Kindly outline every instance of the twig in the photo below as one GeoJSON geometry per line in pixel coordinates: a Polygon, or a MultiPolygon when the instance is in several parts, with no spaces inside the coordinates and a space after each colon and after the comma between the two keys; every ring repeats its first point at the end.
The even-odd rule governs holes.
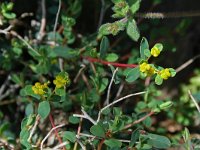
{"type": "Polygon", "coordinates": [[[148,113],[148,114],[141,118],[137,120],[132,123],[125,126],[122,130],[125,130],[135,125],[136,124],[137,124],[143,121],[148,117],[149,117],[155,113],[152,111],[148,113]]]}
{"type": "Polygon", "coordinates": [[[118,68],[116,68],[113,73],[112,76],[108,89],[107,93],[106,102],[105,100],[104,106],[109,104],[110,94],[112,84],[114,80],[114,78],[118,70],[118,68]]]}
{"type": "MultiPolygon", "coordinates": [[[[79,134],[80,134],[82,125],[82,121],[83,119],[81,117],[79,124],[77,132],[77,137],[79,138],[80,137],[79,134]]],[[[76,150],[77,148],[77,142],[75,142],[73,150],[76,150]]]]}
{"type": "Polygon", "coordinates": [[[141,13],[137,13],[136,12],[135,17],[139,18],[150,19],[157,19],[172,18],[180,18],[185,17],[183,18],[188,17],[196,17],[200,16],[200,11],[191,11],[187,12],[166,12],[168,13],[164,12],[151,12],[141,13]]]}
{"type": "Polygon", "coordinates": [[[54,33],[54,40],[56,43],[56,32],[58,21],[59,16],[61,9],[61,3],[62,5],[61,0],[59,0],[58,10],[56,14],[56,17],[53,31],[54,33]]]}
{"type": "Polygon", "coordinates": [[[14,27],[11,25],[6,28],[2,30],[1,28],[0,30],[0,34],[6,34],[4,35],[9,34],[9,31],[14,27]]]}
{"type": "Polygon", "coordinates": [[[24,12],[26,13],[22,13],[20,17],[20,19],[22,19],[28,17],[34,16],[34,13],[30,13],[24,12]]]}
{"type": "Polygon", "coordinates": [[[59,58],[59,66],[61,73],[64,69],[64,63],[63,65],[64,61],[62,58],[59,58]]]}
{"type": "Polygon", "coordinates": [[[46,3],[45,5],[46,1],[44,0],[41,1],[41,7],[42,5],[41,9],[42,7],[42,15],[41,24],[38,36],[38,39],[41,41],[45,34],[46,20],[46,3]]]}
{"type": "Polygon", "coordinates": [[[99,29],[103,21],[103,19],[105,11],[105,1],[103,0],[101,0],[101,7],[99,20],[98,25],[97,31],[99,29]]]}
{"type": "Polygon", "coordinates": [[[0,91],[0,96],[1,96],[5,89],[8,83],[11,78],[9,74],[6,79],[2,85],[1,84],[0,91]]]}
{"type": "Polygon", "coordinates": [[[89,90],[91,89],[91,87],[85,74],[84,73],[83,71],[81,75],[84,82],[89,90]]]}
{"type": "Polygon", "coordinates": [[[52,128],[42,141],[40,146],[40,150],[43,150],[43,145],[44,143],[50,135],[51,133],[57,129],[62,127],[66,125],[67,124],[62,124],[57,126],[56,126],[52,128]]]}
{"type": "MultiPolygon", "coordinates": [[[[54,43],[56,43],[56,31],[58,23],[59,16],[61,9],[61,4],[62,4],[61,0],[59,0],[58,10],[56,14],[56,17],[53,31],[54,35],[54,43]]],[[[59,58],[59,65],[60,71],[63,71],[64,69],[63,62],[64,62],[62,58],[59,58]]]]}
{"type": "Polygon", "coordinates": [[[58,150],[58,149],[63,147],[68,144],[70,143],[67,141],[64,142],[52,148],[54,150],[58,150]]]}
{"type": "Polygon", "coordinates": [[[81,67],[78,72],[76,76],[73,81],[75,83],[76,83],[80,75],[85,68],[86,67],[83,63],[81,66],[81,67]]]}
{"type": "Polygon", "coordinates": [[[8,31],[12,29],[12,25],[10,25],[10,26],[3,30],[0,29],[0,34],[6,34],[4,35],[10,34],[16,37],[20,40],[34,53],[38,56],[40,56],[40,55],[31,45],[18,34],[14,31],[10,31],[10,32],[8,31]]]}
{"type": "Polygon", "coordinates": [[[83,106],[81,110],[84,115],[85,117],[86,115],[86,119],[87,117],[89,121],[90,120],[93,124],[97,124],[96,121],[93,120],[87,113],[84,109],[83,106]]]}
{"type": "Polygon", "coordinates": [[[190,89],[189,91],[188,89],[188,93],[190,97],[195,105],[199,113],[200,113],[200,108],[198,104],[195,99],[191,93],[190,89]]]}
{"type": "Polygon", "coordinates": [[[84,115],[77,114],[73,114],[74,117],[77,117],[86,119],[90,121],[91,123],[96,124],[98,123],[92,119],[87,113],[87,111],[86,113],[84,109],[83,106],[81,110],[83,114],[84,115]]]}
{"type": "Polygon", "coordinates": [[[7,149],[11,150],[14,150],[15,149],[14,145],[13,145],[9,143],[5,140],[0,138],[0,144],[0,148],[2,148],[1,146],[3,146],[3,148],[9,148],[7,149]],[[1,145],[1,143],[2,143],[2,144],[1,145]]]}
{"type": "MultiPolygon", "coordinates": [[[[51,116],[51,112],[49,115],[49,119],[53,128],[55,128],[54,120],[52,114],[51,116]]],[[[60,144],[63,143],[62,140],[59,135],[57,129],[55,129],[55,134],[60,144]]],[[[65,149],[67,148],[63,147],[64,150],[67,150],[65,149]]]]}
{"type": "Polygon", "coordinates": [[[81,146],[82,150],[86,150],[86,148],[83,144],[78,138],[77,136],[77,139],[76,139],[80,146],[81,146]]]}
{"type": "Polygon", "coordinates": [[[174,70],[176,70],[176,74],[177,73],[181,71],[187,67],[192,63],[198,58],[200,57],[200,55],[198,55],[190,59],[183,64],[174,70]]]}
{"type": "Polygon", "coordinates": [[[0,96],[0,100],[1,100],[8,96],[12,93],[18,88],[19,88],[19,85],[17,84],[10,86],[8,90],[6,91],[7,92],[1,95],[0,96]]]}
{"type": "Polygon", "coordinates": [[[37,114],[36,119],[34,125],[30,132],[29,139],[28,137],[28,142],[31,142],[31,139],[36,129],[38,124],[39,124],[40,116],[38,115],[37,114]]]}
{"type": "Polygon", "coordinates": [[[101,114],[103,111],[104,110],[115,104],[128,98],[134,96],[143,94],[147,93],[144,91],[142,92],[140,92],[127,95],[114,101],[108,105],[104,107],[100,110],[98,114],[98,118],[96,122],[98,123],[100,119],[101,114]]]}
{"type": "MultiPolygon", "coordinates": [[[[78,135],[85,137],[99,139],[103,139],[99,137],[97,137],[93,135],[82,133],[81,133],[78,135]]],[[[130,143],[130,141],[128,140],[120,139],[116,139],[119,141],[126,143],[130,143]]]]}
{"type": "Polygon", "coordinates": [[[124,87],[124,83],[123,82],[120,86],[114,99],[116,99],[120,96],[122,91],[124,87]]]}
{"type": "Polygon", "coordinates": [[[0,106],[7,105],[13,103],[14,103],[18,100],[16,99],[12,99],[14,100],[5,100],[0,102],[0,106]]]}
{"type": "Polygon", "coordinates": [[[78,135],[91,138],[100,138],[89,134],[81,133],[78,135]]]}
{"type": "Polygon", "coordinates": [[[14,36],[15,36],[25,44],[30,50],[38,56],[41,56],[31,45],[18,34],[14,31],[10,31],[9,33],[13,35],[14,36]]]}

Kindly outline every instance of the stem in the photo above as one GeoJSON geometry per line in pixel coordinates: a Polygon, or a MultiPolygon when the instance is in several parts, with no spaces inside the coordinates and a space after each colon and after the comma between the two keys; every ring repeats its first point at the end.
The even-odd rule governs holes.
{"type": "Polygon", "coordinates": [[[127,68],[134,68],[138,66],[137,64],[128,64],[118,63],[110,62],[95,58],[93,58],[86,56],[88,57],[82,57],[85,59],[89,61],[90,62],[96,62],[100,63],[104,65],[111,65],[116,67],[127,68]]]}
{"type": "Polygon", "coordinates": [[[125,130],[135,125],[136,124],[137,124],[143,121],[148,117],[152,116],[155,112],[152,111],[148,113],[148,114],[141,118],[137,120],[132,123],[125,126],[122,130],[125,130]]]}
{"type": "Polygon", "coordinates": [[[104,144],[105,139],[102,139],[98,146],[98,149],[96,150],[101,150],[102,148],[103,142],[104,144]]]}
{"type": "MultiPolygon", "coordinates": [[[[57,129],[54,130],[54,131],[57,138],[60,144],[64,143],[62,141],[62,140],[59,135],[57,129]]],[[[53,128],[55,128],[54,120],[52,114],[50,113],[49,115],[49,119],[53,128]]],[[[63,150],[67,150],[66,149],[63,145],[63,150]]]]}

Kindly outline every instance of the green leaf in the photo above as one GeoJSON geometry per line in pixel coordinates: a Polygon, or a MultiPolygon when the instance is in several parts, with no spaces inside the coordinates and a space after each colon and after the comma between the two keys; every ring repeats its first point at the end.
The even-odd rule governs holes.
{"type": "Polygon", "coordinates": [[[130,21],[129,20],[127,26],[127,30],[126,31],[128,35],[132,40],[137,41],[138,41],[138,40],[140,36],[140,34],[138,28],[134,19],[130,21]]]}
{"type": "Polygon", "coordinates": [[[158,73],[155,79],[155,82],[157,85],[161,85],[163,82],[163,80],[159,74],[158,73]]]}
{"type": "Polygon", "coordinates": [[[103,36],[103,37],[100,44],[100,58],[103,59],[106,55],[106,53],[109,47],[109,41],[107,37],[105,36],[103,36]]]}
{"type": "Polygon", "coordinates": [[[162,111],[163,110],[167,109],[173,105],[174,104],[170,101],[166,101],[168,102],[165,102],[159,105],[159,107],[162,111]]]}
{"type": "Polygon", "coordinates": [[[51,97],[51,94],[48,100],[54,102],[60,102],[61,100],[61,96],[56,95],[52,95],[51,97]]]}
{"type": "Polygon", "coordinates": [[[151,127],[152,121],[150,117],[147,117],[142,123],[147,127],[151,127]]]}
{"type": "Polygon", "coordinates": [[[64,46],[59,46],[55,47],[49,55],[49,57],[60,57],[64,58],[69,59],[73,58],[79,55],[79,52],[75,50],[68,48],[70,47],[64,46]]]}
{"type": "Polygon", "coordinates": [[[156,47],[161,51],[163,50],[163,45],[161,43],[157,43],[153,46],[156,47]]]}
{"type": "Polygon", "coordinates": [[[33,105],[34,104],[30,103],[26,106],[25,110],[25,114],[28,116],[31,114],[33,114],[33,105]]]}
{"type": "Polygon", "coordinates": [[[59,95],[60,96],[65,96],[66,92],[65,94],[65,89],[63,88],[56,88],[55,90],[55,94],[59,95]]]}
{"type": "Polygon", "coordinates": [[[29,138],[30,132],[29,133],[28,129],[25,128],[21,130],[20,135],[20,142],[24,147],[25,145],[26,149],[31,149],[32,146],[31,145],[27,140],[29,138]]]}
{"type": "Polygon", "coordinates": [[[105,90],[107,86],[109,81],[108,78],[103,78],[100,82],[99,92],[101,93],[102,92],[105,90]]]}
{"type": "Polygon", "coordinates": [[[11,76],[11,80],[16,83],[20,85],[22,82],[20,78],[17,74],[12,74],[11,76]]]}
{"type": "Polygon", "coordinates": [[[144,37],[143,37],[140,44],[140,57],[145,60],[146,59],[145,55],[145,51],[144,53],[145,49],[149,49],[149,45],[147,39],[144,37]]]}
{"type": "Polygon", "coordinates": [[[110,62],[114,62],[117,61],[118,57],[118,55],[114,53],[111,53],[106,56],[106,60],[110,62]]]}
{"type": "Polygon", "coordinates": [[[6,4],[6,8],[9,12],[10,11],[13,9],[14,3],[12,2],[10,2],[6,4]]]}
{"type": "Polygon", "coordinates": [[[172,77],[174,77],[176,75],[176,71],[172,68],[169,68],[171,76],[172,77]]]}
{"type": "Polygon", "coordinates": [[[68,140],[73,143],[76,141],[76,134],[74,132],[66,131],[63,133],[63,137],[64,141],[67,140],[68,140]]]}
{"type": "Polygon", "coordinates": [[[116,35],[120,32],[118,31],[123,31],[125,29],[126,23],[127,22],[120,21],[116,21],[112,23],[107,23],[102,25],[99,30],[99,34],[102,36],[111,34],[115,36],[116,35]]]}
{"type": "Polygon", "coordinates": [[[32,85],[27,85],[22,89],[20,91],[20,95],[23,96],[31,96],[37,99],[38,99],[42,98],[38,95],[36,93],[35,95],[32,89],[32,85]]]}
{"type": "Polygon", "coordinates": [[[50,105],[48,101],[42,101],[44,102],[40,102],[38,108],[38,113],[41,117],[42,118],[44,119],[49,115],[50,111],[50,105]]]}
{"type": "Polygon", "coordinates": [[[17,47],[13,47],[12,49],[14,53],[15,53],[20,56],[22,53],[22,49],[17,47]]]}
{"type": "Polygon", "coordinates": [[[4,15],[3,16],[8,19],[12,19],[16,18],[16,14],[11,12],[6,12],[2,14],[4,15]]]}
{"type": "Polygon", "coordinates": [[[133,147],[135,144],[139,139],[140,134],[139,129],[138,127],[136,130],[134,130],[131,136],[131,141],[129,145],[131,147],[133,147]]]}
{"type": "Polygon", "coordinates": [[[105,136],[105,131],[103,127],[98,124],[97,125],[93,125],[90,129],[90,131],[93,135],[104,138],[105,136]]]}
{"type": "Polygon", "coordinates": [[[115,139],[108,139],[107,141],[106,139],[104,143],[108,146],[112,148],[117,148],[122,146],[122,142],[115,139]]]}
{"type": "Polygon", "coordinates": [[[185,127],[185,129],[183,133],[183,137],[185,142],[188,142],[186,141],[190,140],[190,134],[189,130],[185,127]]]}
{"type": "Polygon", "coordinates": [[[107,108],[103,110],[102,113],[102,114],[106,115],[110,114],[111,110],[110,108],[107,108]]]}
{"type": "Polygon", "coordinates": [[[80,121],[80,119],[76,117],[72,116],[69,117],[69,122],[73,124],[78,124],[80,121]]]}
{"type": "Polygon", "coordinates": [[[148,138],[147,144],[148,143],[150,145],[151,145],[156,148],[165,149],[169,148],[171,146],[171,142],[170,141],[167,137],[159,135],[148,133],[150,134],[144,135],[143,136],[147,138],[148,138]]]}
{"type": "Polygon", "coordinates": [[[139,10],[140,6],[141,0],[133,0],[133,2],[129,5],[131,5],[130,8],[131,11],[133,15],[134,14],[139,10]]]}
{"type": "Polygon", "coordinates": [[[122,115],[122,111],[121,108],[117,107],[114,107],[113,109],[113,113],[115,117],[120,117],[122,115]]]}
{"type": "Polygon", "coordinates": [[[116,3],[115,3],[114,7],[112,7],[113,12],[114,10],[114,14],[111,16],[114,18],[122,18],[126,17],[128,12],[129,12],[129,6],[127,2],[125,1],[120,1],[116,3]]]}
{"type": "Polygon", "coordinates": [[[150,57],[151,55],[151,53],[149,49],[144,49],[144,54],[146,57],[150,57]]]}
{"type": "Polygon", "coordinates": [[[140,75],[140,72],[139,67],[138,67],[131,69],[127,75],[126,77],[126,81],[129,82],[129,83],[134,81],[138,79],[140,75]]]}

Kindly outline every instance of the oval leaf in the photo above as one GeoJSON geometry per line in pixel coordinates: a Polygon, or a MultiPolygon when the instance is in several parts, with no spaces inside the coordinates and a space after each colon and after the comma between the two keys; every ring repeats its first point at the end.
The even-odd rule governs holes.
{"type": "Polygon", "coordinates": [[[128,22],[127,29],[127,33],[132,40],[137,41],[138,41],[138,40],[140,36],[140,34],[138,28],[134,19],[133,20],[128,22]]]}
{"type": "Polygon", "coordinates": [[[104,36],[101,41],[100,46],[100,58],[103,59],[106,55],[106,53],[109,47],[109,41],[107,37],[105,36],[104,36]]]}
{"type": "Polygon", "coordinates": [[[121,147],[122,146],[122,142],[115,139],[108,139],[107,141],[106,139],[104,143],[108,146],[112,148],[121,147]]]}
{"type": "Polygon", "coordinates": [[[146,59],[145,55],[145,51],[144,53],[145,49],[149,49],[149,45],[147,39],[144,37],[143,37],[140,44],[140,56],[142,59],[146,59]]]}
{"type": "Polygon", "coordinates": [[[108,54],[106,57],[106,60],[110,62],[113,62],[117,60],[118,59],[118,55],[114,53],[110,53],[112,54],[108,54]]]}
{"type": "Polygon", "coordinates": [[[134,81],[138,79],[140,75],[140,72],[139,67],[137,67],[132,69],[131,69],[129,73],[128,73],[126,77],[126,81],[129,82],[129,83],[134,81]]]}
{"type": "Polygon", "coordinates": [[[50,111],[50,105],[48,101],[42,101],[44,102],[40,102],[38,108],[38,113],[41,117],[42,118],[44,119],[49,115],[50,111]]]}
{"type": "Polygon", "coordinates": [[[163,80],[160,75],[157,75],[155,79],[155,83],[158,85],[161,85],[163,82],[163,80]]]}
{"type": "Polygon", "coordinates": [[[98,125],[94,125],[90,128],[90,132],[94,135],[99,137],[103,137],[104,139],[105,135],[105,131],[103,127],[97,124],[98,125]]]}
{"type": "Polygon", "coordinates": [[[153,146],[154,147],[161,149],[166,149],[170,147],[171,146],[171,142],[170,141],[167,137],[159,135],[154,134],[150,134],[150,133],[146,136],[148,139],[148,144],[153,146]]]}

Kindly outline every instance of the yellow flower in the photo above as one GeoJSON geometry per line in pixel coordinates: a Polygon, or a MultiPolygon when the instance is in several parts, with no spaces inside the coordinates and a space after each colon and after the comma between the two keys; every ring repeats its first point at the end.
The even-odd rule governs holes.
{"type": "Polygon", "coordinates": [[[61,74],[57,75],[55,80],[53,80],[53,82],[56,86],[56,88],[61,88],[65,86],[65,85],[69,85],[70,84],[70,80],[68,74],[66,73],[63,74],[62,72],[61,74]]]}
{"type": "Polygon", "coordinates": [[[153,67],[149,67],[151,68],[146,72],[147,74],[147,76],[151,76],[155,73],[155,69],[153,67]]]}
{"type": "Polygon", "coordinates": [[[167,68],[160,71],[161,78],[164,78],[162,79],[167,80],[171,75],[170,70],[167,68]]]}
{"type": "Polygon", "coordinates": [[[46,93],[45,90],[46,89],[48,88],[48,84],[50,84],[48,82],[43,84],[42,84],[38,82],[37,81],[33,87],[32,85],[32,89],[34,93],[35,94],[40,95],[44,95],[46,93]]]}
{"type": "Polygon", "coordinates": [[[145,62],[144,61],[141,65],[140,63],[140,71],[144,73],[145,72],[151,68],[151,66],[145,62]]]}
{"type": "Polygon", "coordinates": [[[140,64],[140,71],[144,73],[148,76],[152,76],[155,72],[155,70],[151,65],[146,63],[145,61],[144,63],[140,64]]]}
{"type": "Polygon", "coordinates": [[[151,49],[151,55],[155,57],[156,57],[160,54],[160,50],[155,46],[151,49]]]}

